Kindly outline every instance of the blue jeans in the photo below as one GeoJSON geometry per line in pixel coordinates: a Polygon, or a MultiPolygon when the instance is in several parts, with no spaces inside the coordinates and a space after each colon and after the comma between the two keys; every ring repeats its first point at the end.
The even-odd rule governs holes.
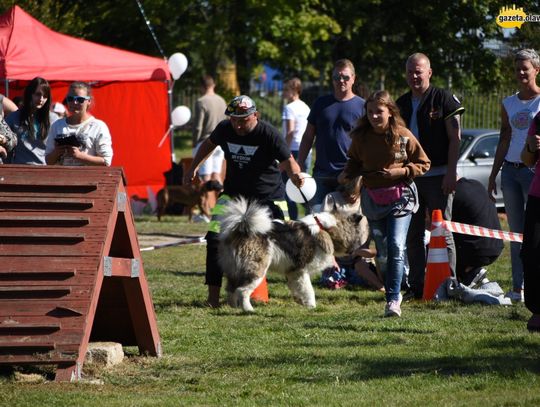
{"type": "Polygon", "coordinates": [[[320,206],[328,193],[335,192],[339,185],[337,178],[339,173],[332,175],[324,174],[320,174],[314,171],[313,176],[316,182],[317,188],[315,195],[310,201],[310,204],[316,212],[319,209],[315,206],[320,206]]]}
{"type": "MultiPolygon", "coordinates": [[[[534,175],[533,171],[526,167],[517,168],[510,164],[504,163],[501,172],[501,188],[510,231],[517,233],[523,233],[524,228],[525,210],[528,195],[528,191],[534,175]]],[[[523,265],[520,257],[521,243],[512,241],[510,245],[511,251],[512,280],[513,290],[519,290],[523,288],[523,265]]]]}
{"type": "Polygon", "coordinates": [[[413,214],[409,214],[401,217],[395,217],[391,215],[379,220],[369,220],[370,229],[377,249],[377,260],[382,273],[385,279],[386,302],[398,300],[405,269],[405,263],[407,252],[407,248],[406,244],[409,225],[413,214]]]}

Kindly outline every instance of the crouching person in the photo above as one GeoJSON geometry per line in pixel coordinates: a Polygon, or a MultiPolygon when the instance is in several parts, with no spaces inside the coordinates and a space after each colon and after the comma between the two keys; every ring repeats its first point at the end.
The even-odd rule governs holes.
{"type": "MultiPolygon", "coordinates": [[[[484,267],[489,265],[496,261],[502,252],[504,245],[502,240],[485,237],[454,233],[454,238],[456,250],[456,272],[458,280],[463,284],[471,288],[478,288],[489,281],[487,277],[487,271],[484,267]]],[[[500,231],[501,227],[495,205],[489,198],[486,188],[478,181],[464,178],[460,178],[457,183],[452,208],[452,221],[466,224],[479,226],[500,231]]]]}
{"type": "Polygon", "coordinates": [[[360,205],[360,197],[361,177],[357,177],[338,186],[337,190],[326,195],[321,206],[321,211],[328,212],[335,212],[345,215],[356,214],[362,218],[358,221],[359,234],[360,238],[354,250],[345,256],[340,257],[336,257],[336,262],[339,269],[343,267],[347,270],[347,274],[350,279],[349,283],[353,281],[372,289],[384,292],[384,283],[380,272],[375,265],[373,259],[377,253],[370,245],[372,240],[367,219],[362,213],[360,205]]]}

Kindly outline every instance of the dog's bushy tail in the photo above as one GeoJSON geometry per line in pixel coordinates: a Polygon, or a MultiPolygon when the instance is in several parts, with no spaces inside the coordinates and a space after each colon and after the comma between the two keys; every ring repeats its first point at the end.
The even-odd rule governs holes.
{"type": "Polygon", "coordinates": [[[221,221],[221,233],[224,238],[233,233],[238,233],[244,235],[267,234],[272,228],[272,218],[269,209],[255,202],[248,202],[245,198],[241,197],[228,202],[225,212],[221,221]]]}

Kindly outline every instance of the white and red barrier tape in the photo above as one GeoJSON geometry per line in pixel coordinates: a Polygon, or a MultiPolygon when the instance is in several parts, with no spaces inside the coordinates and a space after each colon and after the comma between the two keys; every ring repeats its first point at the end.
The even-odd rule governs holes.
{"type": "Polygon", "coordinates": [[[187,237],[189,238],[185,238],[166,243],[159,244],[151,246],[145,247],[140,248],[140,251],[150,251],[163,248],[183,245],[203,243],[205,242],[205,238],[203,237],[187,237]]]}
{"type": "Polygon", "coordinates": [[[449,221],[443,221],[442,227],[452,232],[463,234],[493,238],[502,240],[518,242],[522,242],[523,238],[523,235],[519,233],[508,232],[494,229],[490,229],[483,227],[465,224],[449,221]]]}

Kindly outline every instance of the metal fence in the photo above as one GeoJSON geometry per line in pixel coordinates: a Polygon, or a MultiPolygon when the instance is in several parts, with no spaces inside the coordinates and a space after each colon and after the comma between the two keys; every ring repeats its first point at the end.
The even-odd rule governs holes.
{"type": "MultiPolygon", "coordinates": [[[[454,92],[461,101],[465,109],[465,113],[462,117],[462,128],[477,128],[496,129],[500,128],[500,119],[501,103],[503,98],[513,93],[513,90],[499,90],[488,93],[479,93],[475,92],[454,90],[454,92]]],[[[284,102],[282,98],[281,92],[274,91],[266,92],[255,91],[250,94],[257,104],[262,119],[270,122],[279,129],[281,128],[281,114],[284,102]]],[[[186,89],[175,95],[176,105],[186,105],[194,112],[195,103],[200,94],[189,89],[186,89]]],[[[302,94],[302,98],[307,104],[311,106],[317,97],[330,92],[330,88],[315,86],[306,88],[302,94]]],[[[365,98],[369,93],[368,87],[361,87],[358,93],[365,98]]],[[[393,91],[389,90],[394,97],[403,93],[403,90],[397,91],[393,91]]]]}
{"type": "Polygon", "coordinates": [[[465,109],[465,113],[462,118],[462,128],[480,128],[499,129],[501,124],[501,104],[503,98],[513,93],[510,89],[505,91],[500,90],[489,94],[466,92],[461,92],[459,96],[465,109]]]}

